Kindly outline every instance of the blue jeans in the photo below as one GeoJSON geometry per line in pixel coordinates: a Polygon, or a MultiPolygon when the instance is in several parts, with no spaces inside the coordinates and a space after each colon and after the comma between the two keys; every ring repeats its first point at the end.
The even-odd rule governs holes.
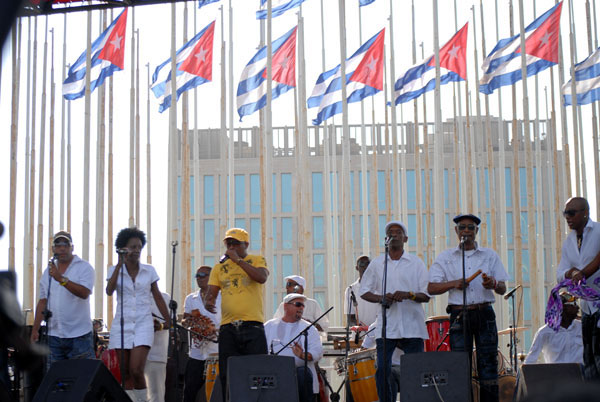
{"type": "Polygon", "coordinates": [[[396,400],[396,396],[399,390],[392,372],[391,366],[392,356],[395,348],[401,348],[406,354],[424,352],[424,344],[423,339],[419,338],[387,339],[385,343],[386,350],[385,357],[383,351],[384,342],[382,338],[376,340],[377,363],[376,374],[376,386],[380,402],[384,400],[385,391],[388,394],[387,401],[392,402],[396,400]],[[384,365],[385,363],[387,378],[387,391],[384,387],[384,365]]]}
{"type": "Polygon", "coordinates": [[[93,348],[93,334],[91,330],[89,333],[75,338],[61,338],[50,335],[48,344],[50,351],[47,368],[49,369],[52,364],[57,361],[71,359],[95,359],[95,354],[93,348]]]}
{"type": "Polygon", "coordinates": [[[491,305],[479,309],[467,310],[466,331],[467,337],[466,341],[463,332],[463,322],[462,315],[455,324],[456,317],[460,314],[461,310],[452,310],[450,316],[450,322],[453,323],[450,330],[450,345],[452,351],[467,351],[472,359],[473,339],[475,340],[477,363],[477,370],[480,389],[480,402],[497,402],[499,397],[498,388],[498,339],[495,314],[491,305]]]}
{"type": "Polygon", "coordinates": [[[227,381],[226,377],[227,371],[227,361],[230,356],[238,356],[260,354],[268,354],[267,343],[263,324],[259,322],[245,321],[239,326],[231,324],[220,325],[219,334],[219,343],[218,347],[219,353],[219,376],[221,381],[223,400],[226,400],[227,381]]]}

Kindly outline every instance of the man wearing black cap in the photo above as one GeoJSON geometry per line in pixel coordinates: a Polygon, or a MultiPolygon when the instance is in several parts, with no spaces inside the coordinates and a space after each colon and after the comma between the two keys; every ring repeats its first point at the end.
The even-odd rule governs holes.
{"type": "Polygon", "coordinates": [[[94,358],[92,324],[90,309],[89,296],[92,292],[95,278],[94,270],[90,264],[73,254],[72,236],[67,232],[61,231],[54,235],[52,249],[54,256],[43,273],[39,286],[39,300],[37,304],[35,317],[31,335],[31,342],[38,341],[41,322],[44,318],[43,313],[46,308],[51,312],[48,328],[48,344],[50,351],[48,368],[54,361],[81,358],[94,358]]]}
{"type": "Polygon", "coordinates": [[[459,214],[452,220],[456,223],[455,230],[459,240],[459,246],[444,251],[437,257],[429,271],[428,294],[435,295],[449,292],[448,298],[451,327],[450,332],[450,346],[453,351],[468,351],[470,357],[474,337],[477,353],[477,371],[479,375],[481,402],[498,401],[498,382],[497,361],[498,339],[495,315],[492,305],[495,300],[494,293],[501,295],[506,292],[505,282],[509,277],[497,253],[491,249],[480,247],[475,240],[481,219],[473,214],[459,214]],[[464,250],[465,278],[468,278],[479,270],[483,272],[467,284],[466,293],[467,314],[466,319],[466,331],[463,332],[463,320],[460,314],[463,308],[463,248],[464,250]]]}

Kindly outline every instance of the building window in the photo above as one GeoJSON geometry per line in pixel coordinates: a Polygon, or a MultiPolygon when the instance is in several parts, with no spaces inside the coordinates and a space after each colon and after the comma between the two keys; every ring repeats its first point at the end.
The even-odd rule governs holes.
{"type": "Polygon", "coordinates": [[[281,223],[282,227],[281,232],[282,248],[287,250],[292,249],[293,243],[293,223],[292,218],[286,217],[288,218],[281,218],[281,223]]]}
{"type": "Polygon", "coordinates": [[[292,175],[289,173],[281,173],[281,212],[292,212],[292,193],[293,195],[292,186],[292,175]]]}
{"type": "Polygon", "coordinates": [[[406,172],[406,176],[407,198],[407,209],[416,209],[416,192],[415,171],[407,168],[406,172]]]}
{"type": "Polygon", "coordinates": [[[204,247],[205,251],[215,251],[215,223],[213,219],[204,220],[204,247]]]}
{"type": "Polygon", "coordinates": [[[260,176],[257,174],[250,174],[250,213],[257,214],[261,212],[260,184],[260,176]]]}
{"type": "Polygon", "coordinates": [[[195,183],[194,176],[190,176],[190,212],[191,216],[195,216],[195,183]]]}
{"type": "Polygon", "coordinates": [[[246,200],[245,191],[245,179],[244,175],[235,175],[235,214],[241,214],[245,213],[245,198],[246,200]]]}
{"type": "Polygon", "coordinates": [[[378,175],[377,180],[378,187],[377,191],[378,197],[378,207],[380,211],[385,210],[386,208],[386,172],[384,171],[378,171],[378,175]]]}
{"type": "Polygon", "coordinates": [[[324,254],[313,254],[313,275],[314,287],[326,287],[325,275],[326,277],[324,258],[324,254]]]}
{"type": "Polygon", "coordinates": [[[324,218],[322,217],[313,217],[313,227],[312,231],[313,239],[313,248],[317,249],[321,249],[325,248],[325,242],[324,237],[325,239],[324,218]]]}
{"type": "Polygon", "coordinates": [[[246,229],[246,220],[243,218],[238,218],[234,219],[234,225],[237,229],[238,228],[246,229]]]}
{"type": "Polygon", "coordinates": [[[203,179],[204,183],[203,182],[204,214],[211,215],[215,213],[214,202],[214,176],[210,175],[205,175],[203,179]]]}
{"type": "Polygon", "coordinates": [[[313,212],[323,212],[323,177],[322,173],[318,172],[312,172],[312,208],[313,212]]]}
{"type": "Polygon", "coordinates": [[[250,218],[250,242],[249,249],[254,250],[259,250],[262,248],[261,237],[261,226],[260,219],[256,218],[250,218]]]}
{"type": "Polygon", "coordinates": [[[282,255],[282,278],[293,274],[294,270],[293,257],[292,255],[282,255]]]}

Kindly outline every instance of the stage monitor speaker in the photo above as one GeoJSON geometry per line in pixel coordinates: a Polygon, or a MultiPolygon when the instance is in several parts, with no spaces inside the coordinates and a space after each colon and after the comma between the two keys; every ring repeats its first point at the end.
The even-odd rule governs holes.
{"type": "Polygon", "coordinates": [[[469,358],[466,352],[427,352],[425,353],[414,353],[404,354],[401,358],[400,391],[401,402],[416,402],[440,400],[438,393],[445,402],[461,402],[470,401],[471,395],[471,382],[469,368],[469,358]]]}
{"type": "Polygon", "coordinates": [[[580,387],[584,382],[582,370],[580,365],[575,363],[558,363],[554,364],[525,364],[521,366],[521,376],[519,382],[517,393],[517,400],[544,395],[550,395],[555,391],[568,386],[580,387]]]}
{"type": "Polygon", "coordinates": [[[53,364],[43,380],[34,398],[33,402],[90,402],[94,401],[119,402],[131,402],[131,400],[109,371],[100,360],[86,359],[75,359],[59,361],[53,364]]]}
{"type": "Polygon", "coordinates": [[[295,364],[293,357],[268,355],[248,355],[229,357],[227,367],[227,389],[229,396],[229,402],[243,402],[260,400],[262,402],[298,402],[297,383],[295,364]]]}

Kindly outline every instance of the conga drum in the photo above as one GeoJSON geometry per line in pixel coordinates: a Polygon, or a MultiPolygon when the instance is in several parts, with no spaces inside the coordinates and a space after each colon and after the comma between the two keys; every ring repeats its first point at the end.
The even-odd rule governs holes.
{"type": "Polygon", "coordinates": [[[117,382],[121,383],[121,376],[118,358],[116,349],[105,349],[101,355],[101,359],[104,364],[109,370],[114,377],[116,378],[117,382]]]}
{"type": "Polygon", "coordinates": [[[353,398],[355,402],[369,402],[378,400],[375,378],[375,373],[376,349],[370,349],[354,353],[348,356],[348,377],[353,398]]]}
{"type": "Polygon", "coordinates": [[[210,401],[210,400],[216,380],[219,375],[219,362],[218,353],[214,353],[209,355],[205,362],[205,369],[204,373],[205,379],[205,391],[206,401],[210,401]]]}
{"type": "Polygon", "coordinates": [[[426,326],[429,337],[430,338],[424,341],[424,352],[443,351],[450,351],[450,344],[449,337],[446,337],[450,328],[450,323],[449,316],[435,316],[427,318],[426,322],[426,326]]]}

